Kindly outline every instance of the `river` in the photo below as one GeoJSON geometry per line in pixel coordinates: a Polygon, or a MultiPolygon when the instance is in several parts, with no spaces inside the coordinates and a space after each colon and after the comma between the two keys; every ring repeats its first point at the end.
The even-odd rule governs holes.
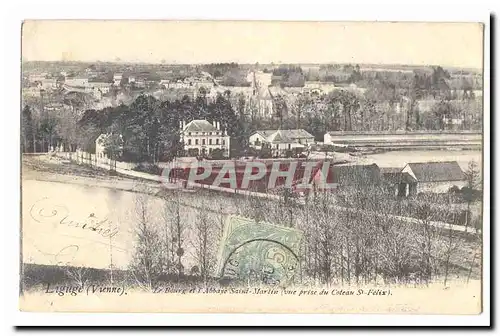
{"type": "MultiPolygon", "coordinates": [[[[166,209],[166,203],[161,198],[132,192],[107,188],[36,180],[22,180],[22,228],[23,236],[22,249],[24,262],[48,265],[59,265],[82,266],[98,268],[109,268],[112,263],[114,268],[125,269],[129,264],[133,255],[134,246],[139,218],[140,205],[145,204],[147,222],[163,230],[169,213],[166,209]]],[[[197,212],[192,209],[197,206],[194,201],[191,206],[181,206],[181,215],[184,226],[184,263],[186,268],[194,266],[194,238],[189,237],[197,212]]],[[[213,221],[220,222],[220,214],[208,213],[213,221]]]]}
{"type": "Polygon", "coordinates": [[[360,163],[375,163],[380,167],[394,167],[403,168],[408,163],[423,162],[438,161],[436,162],[449,161],[457,161],[463,170],[466,170],[470,161],[475,161],[481,169],[482,156],[482,152],[478,150],[464,150],[460,151],[448,150],[402,150],[400,151],[390,151],[382,153],[366,155],[359,160],[360,163]]]}

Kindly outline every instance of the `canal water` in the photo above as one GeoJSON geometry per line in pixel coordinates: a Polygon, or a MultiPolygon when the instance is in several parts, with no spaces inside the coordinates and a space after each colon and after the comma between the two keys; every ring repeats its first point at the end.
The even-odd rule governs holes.
{"type": "MultiPolygon", "coordinates": [[[[147,223],[157,228],[160,233],[164,231],[172,215],[167,209],[166,201],[157,197],[131,192],[99,187],[34,180],[22,180],[22,250],[24,262],[48,265],[62,265],[107,268],[112,264],[114,268],[126,269],[132,259],[137,230],[141,220],[143,208],[147,223]]],[[[194,224],[198,210],[196,202],[192,200],[190,206],[182,205],[180,211],[184,228],[183,235],[183,247],[185,251],[183,258],[184,267],[188,269],[195,264],[195,237],[192,236],[194,224]]],[[[207,214],[213,222],[219,222],[222,215],[212,212],[207,214]]]]}
{"type": "Polygon", "coordinates": [[[394,167],[403,168],[408,163],[423,162],[436,161],[434,162],[453,161],[457,161],[463,170],[466,170],[470,161],[475,161],[481,168],[482,158],[482,152],[477,150],[429,150],[403,150],[399,151],[392,151],[376,154],[367,155],[361,158],[359,162],[368,163],[375,163],[381,167],[394,167]]]}

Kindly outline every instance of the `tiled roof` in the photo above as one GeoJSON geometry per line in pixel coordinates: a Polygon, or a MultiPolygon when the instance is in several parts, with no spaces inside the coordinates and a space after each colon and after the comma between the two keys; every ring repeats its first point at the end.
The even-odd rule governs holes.
{"type": "Polygon", "coordinates": [[[274,135],[275,133],[280,132],[282,137],[293,140],[298,139],[313,138],[313,135],[312,135],[303,129],[293,129],[289,130],[257,130],[256,133],[259,133],[269,141],[270,137],[274,135]]]}
{"type": "Polygon", "coordinates": [[[379,167],[375,163],[370,165],[337,165],[333,166],[333,182],[342,185],[373,185],[381,183],[381,176],[379,167]]]}
{"type": "Polygon", "coordinates": [[[446,162],[435,162],[413,163],[408,163],[408,165],[415,176],[419,182],[432,182],[453,181],[464,180],[465,176],[464,173],[456,161],[448,161],[446,162]]]}
{"type": "Polygon", "coordinates": [[[187,124],[184,129],[184,132],[217,132],[218,130],[212,124],[205,120],[193,120],[187,124]]]}
{"type": "Polygon", "coordinates": [[[279,130],[277,131],[268,137],[268,140],[269,142],[274,144],[279,143],[288,143],[292,141],[292,140],[287,137],[287,136],[283,134],[283,131],[279,130]]]}
{"type": "Polygon", "coordinates": [[[394,167],[380,167],[380,170],[382,174],[397,173],[401,172],[402,168],[394,167]]]}

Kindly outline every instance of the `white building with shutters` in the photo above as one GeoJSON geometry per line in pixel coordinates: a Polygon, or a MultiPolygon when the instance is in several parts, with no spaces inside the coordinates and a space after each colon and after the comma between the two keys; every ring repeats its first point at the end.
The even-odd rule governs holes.
{"type": "Polygon", "coordinates": [[[229,157],[230,139],[226,132],[221,131],[220,122],[215,122],[211,123],[205,120],[194,120],[188,123],[181,122],[181,140],[184,145],[184,150],[189,153],[196,155],[202,155],[202,156],[211,154],[214,149],[219,149],[223,151],[223,155],[229,157]]]}

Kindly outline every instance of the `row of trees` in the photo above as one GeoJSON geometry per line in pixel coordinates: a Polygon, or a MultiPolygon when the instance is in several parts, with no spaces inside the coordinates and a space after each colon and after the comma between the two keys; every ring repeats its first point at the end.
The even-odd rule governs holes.
{"type": "Polygon", "coordinates": [[[160,281],[186,281],[190,279],[206,284],[213,279],[216,263],[217,242],[222,238],[224,220],[221,213],[214,215],[214,211],[208,211],[206,205],[202,202],[193,208],[186,208],[186,201],[178,191],[163,194],[160,200],[162,207],[159,213],[155,211],[154,198],[146,194],[137,194],[135,205],[136,223],[135,230],[136,238],[134,254],[129,267],[134,279],[139,286],[150,289],[155,287],[160,281]]]}
{"type": "Polygon", "coordinates": [[[301,67],[292,65],[287,66],[285,65],[281,65],[273,70],[272,74],[278,78],[277,80],[274,80],[274,83],[283,87],[303,87],[305,83],[306,78],[301,67]]]}
{"type": "Polygon", "coordinates": [[[359,184],[336,194],[320,192],[314,193],[302,204],[284,190],[277,201],[249,196],[232,198],[223,195],[209,194],[189,201],[187,194],[171,193],[162,196],[164,213],[159,224],[147,219],[144,196],[137,195],[137,244],[131,269],[139,283],[154,287],[160,282],[174,280],[183,282],[191,280],[205,285],[218,280],[216,272],[217,252],[226,216],[229,212],[259,221],[266,221],[278,225],[297,228],[305,234],[299,258],[301,265],[295,275],[295,282],[304,285],[355,285],[389,283],[417,283],[424,284],[434,281],[443,281],[446,286],[451,278],[459,276],[469,279],[478,268],[476,255],[472,260],[464,259],[471,247],[480,246],[480,234],[471,234],[468,238],[457,234],[448,227],[437,228],[433,224],[441,214],[424,202],[419,204],[419,214],[417,222],[394,217],[386,205],[386,193],[381,188],[359,184]],[[335,206],[338,197],[349,203],[349,207],[340,208],[335,206]]]}
{"type": "Polygon", "coordinates": [[[37,110],[28,105],[23,108],[22,115],[22,143],[24,152],[33,152],[48,151],[52,147],[62,145],[68,150],[73,150],[77,147],[90,152],[95,151],[95,142],[100,134],[114,134],[115,136],[109,137],[105,145],[108,156],[113,157],[118,152],[123,153],[124,159],[135,161],[147,161],[156,162],[162,159],[169,159],[168,155],[176,155],[181,150],[180,141],[180,126],[183,121],[187,123],[194,119],[203,119],[220,122],[221,129],[227,132],[232,138],[232,146],[235,151],[240,147],[244,147],[249,135],[242,123],[244,118],[237,115],[229,100],[229,93],[217,97],[215,101],[209,102],[201,91],[197,98],[193,100],[187,96],[173,101],[161,101],[151,96],[142,95],[137,98],[128,106],[123,104],[113,107],[107,107],[100,110],[91,109],[86,111],[81,115],[70,108],[57,109],[57,111],[37,110]],[[122,141],[116,141],[118,134],[122,141]]]}
{"type": "MultiPolygon", "coordinates": [[[[359,90],[336,90],[326,94],[272,94],[272,112],[270,116],[262,112],[258,97],[247,97],[243,95],[233,95],[229,90],[212,101],[207,100],[207,91],[201,88],[194,99],[184,96],[180,98],[161,101],[151,96],[141,95],[128,105],[108,107],[99,110],[91,109],[81,113],[88,105],[83,97],[68,95],[60,96],[65,108],[51,111],[35,101],[27,101],[22,113],[22,143],[24,152],[45,151],[61,143],[68,150],[78,147],[92,151],[98,134],[107,133],[122,134],[124,142],[124,155],[131,160],[159,161],[167,153],[174,155],[180,150],[178,122],[199,119],[220,122],[223,129],[233,138],[231,142],[233,153],[241,153],[246,149],[249,135],[257,129],[276,129],[303,128],[315,136],[316,140],[322,141],[325,132],[340,130],[348,131],[383,130],[443,130],[452,128],[481,130],[482,121],[481,117],[482,105],[473,95],[470,87],[464,89],[459,99],[453,99],[457,92],[449,90],[446,81],[450,74],[438,67],[429,77],[416,73],[408,77],[408,82],[393,80],[389,78],[370,78],[370,84],[364,92],[359,90]],[[430,107],[421,104],[428,101],[432,103],[430,107]]],[[[279,74],[301,73],[297,68],[282,67],[275,70],[279,74]]],[[[228,64],[230,71],[238,69],[228,64]]],[[[110,146],[110,154],[117,151],[110,146]]]]}
{"type": "MultiPolygon", "coordinates": [[[[40,111],[27,104],[22,110],[22,144],[24,152],[35,152],[46,151],[55,146],[63,144],[66,150],[74,150],[77,146],[87,151],[94,151],[95,139],[102,133],[121,134],[123,138],[125,159],[150,161],[154,162],[167,158],[164,154],[176,155],[181,149],[179,139],[179,124],[183,121],[188,122],[194,119],[205,119],[209,121],[219,121],[222,127],[232,138],[232,153],[243,153],[248,146],[248,138],[256,129],[286,129],[303,128],[315,136],[316,140],[322,141],[325,133],[329,131],[344,130],[442,130],[458,127],[452,124],[453,120],[463,120],[458,129],[481,129],[481,103],[475,100],[463,99],[458,101],[438,100],[425,112],[420,111],[417,101],[402,96],[390,98],[385,97],[383,92],[374,87],[361,95],[348,90],[337,90],[321,96],[306,95],[290,98],[280,95],[274,97],[273,114],[267,118],[259,113],[257,103],[253,100],[227,92],[209,103],[202,91],[194,100],[186,96],[172,101],[161,101],[151,96],[139,96],[129,106],[123,105],[96,110],[86,110],[81,116],[72,108],[67,107],[53,111],[40,111]]],[[[118,149],[110,146],[109,157],[118,149]]]]}
{"type": "Polygon", "coordinates": [[[440,130],[453,129],[480,130],[482,123],[481,113],[482,109],[482,103],[476,100],[465,99],[453,101],[443,99],[434,101],[422,111],[417,99],[413,99],[401,95],[386,99],[382,90],[374,89],[365,90],[364,94],[348,90],[336,90],[328,94],[318,95],[302,95],[289,99],[278,96],[274,105],[273,117],[271,124],[276,128],[303,128],[313,134],[318,141],[322,140],[325,133],[329,131],[383,131],[406,130],[440,130]],[[458,124],[452,122],[459,120],[458,124]]]}
{"type": "Polygon", "coordinates": [[[362,87],[366,87],[370,80],[384,81],[389,82],[395,86],[401,85],[404,86],[410,81],[415,80],[421,88],[431,91],[438,91],[443,89],[454,90],[481,90],[481,84],[475,79],[471,73],[460,73],[456,76],[448,71],[439,66],[431,68],[425,68],[412,71],[370,70],[361,70],[360,65],[346,65],[323,65],[318,68],[311,68],[303,72],[307,81],[317,81],[324,82],[356,84],[362,87]]]}

